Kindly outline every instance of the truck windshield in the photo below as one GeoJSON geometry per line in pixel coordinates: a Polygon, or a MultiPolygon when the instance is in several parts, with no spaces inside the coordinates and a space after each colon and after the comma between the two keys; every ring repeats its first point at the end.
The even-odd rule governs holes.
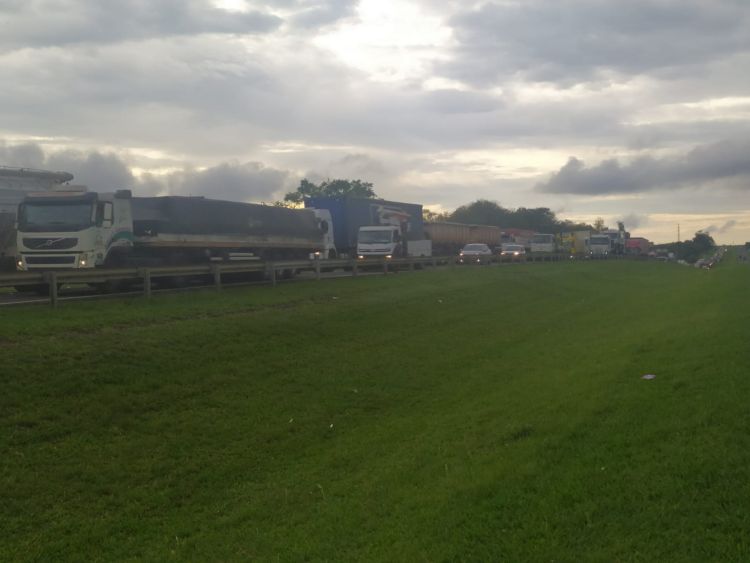
{"type": "Polygon", "coordinates": [[[553,235],[549,234],[538,234],[533,237],[531,242],[534,243],[539,244],[543,244],[552,243],[553,241],[553,235]]]}
{"type": "Polygon", "coordinates": [[[384,230],[380,231],[359,231],[358,243],[373,244],[388,244],[392,242],[392,235],[393,231],[389,230],[384,230]]]}
{"type": "Polygon", "coordinates": [[[609,245],[610,241],[609,237],[603,236],[599,237],[591,237],[590,240],[590,245],[609,245]]]}
{"type": "Polygon", "coordinates": [[[63,232],[73,232],[82,230],[92,225],[92,203],[86,202],[51,203],[32,203],[26,202],[20,207],[18,220],[20,231],[31,232],[44,232],[48,231],[63,232]]]}

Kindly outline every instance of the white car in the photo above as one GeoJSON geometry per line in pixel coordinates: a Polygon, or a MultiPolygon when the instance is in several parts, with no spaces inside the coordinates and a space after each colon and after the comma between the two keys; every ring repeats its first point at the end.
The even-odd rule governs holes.
{"type": "Polygon", "coordinates": [[[460,251],[458,259],[459,264],[481,264],[490,263],[492,260],[492,252],[490,248],[487,244],[479,243],[472,243],[464,246],[462,250],[460,251]]]}
{"type": "Polygon", "coordinates": [[[516,244],[506,243],[502,244],[500,254],[501,258],[508,260],[522,260],[525,258],[526,252],[524,245],[516,244]]]}

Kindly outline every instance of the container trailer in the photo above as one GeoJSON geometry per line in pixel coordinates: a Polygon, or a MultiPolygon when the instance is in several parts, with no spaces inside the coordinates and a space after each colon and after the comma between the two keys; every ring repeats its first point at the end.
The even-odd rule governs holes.
{"type": "Polygon", "coordinates": [[[487,245],[491,248],[498,247],[501,243],[502,231],[499,227],[484,225],[467,224],[448,222],[431,222],[425,223],[424,228],[427,236],[432,242],[433,253],[439,255],[450,255],[457,254],[465,245],[474,243],[487,245]]]}
{"type": "Polygon", "coordinates": [[[334,253],[331,218],[329,213],[193,197],[176,196],[154,197],[133,197],[128,189],[111,193],[72,191],[30,193],[19,206],[17,243],[18,249],[17,270],[32,270],[133,266],[160,266],[222,261],[306,259],[312,255],[327,256],[334,253]]]}
{"type": "Polygon", "coordinates": [[[314,197],[304,199],[305,208],[329,211],[333,224],[333,238],[335,246],[341,257],[357,257],[361,259],[412,256],[431,256],[431,245],[425,239],[421,205],[376,199],[343,197],[339,198],[323,197],[314,197]]]}

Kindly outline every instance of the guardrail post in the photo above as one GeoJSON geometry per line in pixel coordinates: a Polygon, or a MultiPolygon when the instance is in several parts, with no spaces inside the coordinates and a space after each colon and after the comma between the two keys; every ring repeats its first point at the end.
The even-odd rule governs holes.
{"type": "Polygon", "coordinates": [[[315,259],[314,264],[316,281],[321,279],[321,270],[320,261],[319,259],[315,259]]]}
{"type": "Polygon", "coordinates": [[[358,275],[358,262],[356,258],[354,260],[353,258],[352,272],[352,276],[355,277],[358,275]]]}
{"type": "Polygon", "coordinates": [[[412,272],[414,271],[415,267],[414,258],[412,257],[410,257],[409,262],[409,271],[412,272]]]}
{"type": "Polygon", "coordinates": [[[389,260],[385,259],[383,261],[383,271],[384,275],[387,275],[388,273],[388,261],[389,260]]]}
{"type": "Polygon", "coordinates": [[[222,291],[221,264],[213,264],[212,266],[214,283],[216,291],[222,291]]]}
{"type": "Polygon", "coordinates": [[[434,255],[432,258],[432,267],[435,268],[437,267],[437,259],[434,255]]]}
{"type": "Polygon", "coordinates": [[[277,284],[277,274],[275,264],[269,262],[268,266],[270,270],[269,272],[271,284],[274,288],[277,284]]]}
{"type": "Polygon", "coordinates": [[[142,270],[144,293],[144,298],[150,299],[152,294],[152,290],[151,275],[150,269],[146,268],[142,270]]]}
{"type": "Polygon", "coordinates": [[[56,308],[58,304],[58,294],[57,273],[53,271],[45,273],[45,277],[48,284],[49,289],[49,293],[50,303],[53,308],[56,308]]]}

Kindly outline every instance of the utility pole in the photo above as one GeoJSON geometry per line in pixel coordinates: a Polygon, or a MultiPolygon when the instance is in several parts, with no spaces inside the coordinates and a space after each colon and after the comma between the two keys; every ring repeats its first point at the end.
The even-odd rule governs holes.
{"type": "Polygon", "coordinates": [[[677,242],[681,242],[680,235],[680,225],[678,222],[677,229],[677,242]]]}

